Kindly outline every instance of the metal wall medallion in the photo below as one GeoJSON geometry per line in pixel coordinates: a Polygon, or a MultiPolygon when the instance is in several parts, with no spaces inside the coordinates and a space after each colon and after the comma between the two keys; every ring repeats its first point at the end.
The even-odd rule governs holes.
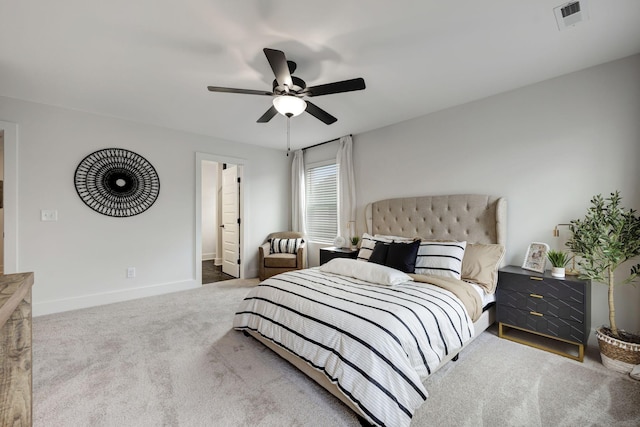
{"type": "Polygon", "coordinates": [[[101,214],[114,217],[129,217],[142,213],[151,207],[159,195],[160,183],[156,170],[146,159],[134,152],[118,148],[108,148],[91,153],[82,160],[75,171],[75,187],[79,196],[87,206],[101,214]]]}

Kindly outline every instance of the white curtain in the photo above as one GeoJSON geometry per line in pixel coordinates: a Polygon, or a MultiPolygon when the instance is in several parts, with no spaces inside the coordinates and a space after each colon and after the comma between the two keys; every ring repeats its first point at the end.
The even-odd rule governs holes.
{"type": "Polygon", "coordinates": [[[298,150],[294,152],[292,164],[292,175],[291,179],[292,187],[292,231],[302,232],[306,236],[305,209],[305,202],[306,198],[305,193],[305,174],[304,155],[302,150],[298,150]]]}
{"type": "Polygon", "coordinates": [[[340,138],[340,146],[338,150],[336,161],[338,165],[338,234],[344,238],[349,239],[357,234],[355,229],[356,209],[355,179],[354,175],[352,153],[352,136],[345,136],[340,138]]]}

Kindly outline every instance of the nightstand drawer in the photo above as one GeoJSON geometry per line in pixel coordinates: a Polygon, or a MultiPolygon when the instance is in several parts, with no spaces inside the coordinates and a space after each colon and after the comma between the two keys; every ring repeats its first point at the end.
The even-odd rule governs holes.
{"type": "Polygon", "coordinates": [[[580,304],[584,304],[585,300],[585,288],[584,284],[573,281],[565,281],[561,279],[552,279],[533,274],[530,275],[516,274],[500,271],[501,278],[499,288],[506,290],[516,291],[522,293],[539,295],[545,298],[552,298],[560,300],[571,301],[580,304]]]}
{"type": "Polygon", "coordinates": [[[539,293],[526,293],[514,291],[500,287],[497,290],[497,297],[499,304],[529,312],[533,311],[548,316],[557,317],[575,322],[584,323],[586,314],[584,305],[566,300],[561,300],[550,297],[546,297],[539,293]]]}
{"type": "Polygon", "coordinates": [[[498,322],[526,329],[532,331],[541,333],[549,336],[561,338],[570,341],[584,344],[586,341],[588,326],[581,322],[576,322],[558,317],[545,315],[539,312],[520,309],[504,305],[498,305],[496,314],[498,322]]]}

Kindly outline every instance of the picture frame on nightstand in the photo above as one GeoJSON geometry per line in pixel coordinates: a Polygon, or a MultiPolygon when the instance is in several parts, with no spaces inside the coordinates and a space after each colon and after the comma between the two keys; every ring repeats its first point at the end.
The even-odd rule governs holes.
{"type": "Polygon", "coordinates": [[[549,245],[545,243],[539,242],[532,242],[529,246],[527,251],[523,262],[522,269],[533,271],[540,273],[544,273],[546,265],[547,253],[549,250],[549,245]]]}

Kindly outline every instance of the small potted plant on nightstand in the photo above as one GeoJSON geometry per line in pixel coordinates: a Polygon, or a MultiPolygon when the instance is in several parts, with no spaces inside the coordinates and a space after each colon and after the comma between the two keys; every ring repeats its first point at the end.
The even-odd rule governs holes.
{"type": "Polygon", "coordinates": [[[354,236],[351,238],[352,248],[354,248],[354,249],[358,247],[358,242],[359,244],[360,238],[358,236],[354,236]]]}
{"type": "Polygon", "coordinates": [[[551,276],[559,278],[565,278],[565,268],[568,263],[570,259],[567,253],[561,251],[551,250],[547,253],[547,257],[552,265],[551,276]]]}
{"type": "Polygon", "coordinates": [[[608,285],[609,327],[603,326],[596,330],[602,361],[605,366],[619,372],[630,373],[635,365],[640,365],[640,336],[618,329],[615,318],[614,291],[616,286],[637,282],[640,277],[640,264],[631,267],[628,275],[616,284],[614,273],[621,264],[640,255],[640,219],[634,210],[621,207],[621,194],[617,191],[605,199],[600,194],[592,198],[590,207],[584,219],[571,221],[570,229],[574,235],[566,244],[579,259],[578,264],[582,277],[608,285]]]}

